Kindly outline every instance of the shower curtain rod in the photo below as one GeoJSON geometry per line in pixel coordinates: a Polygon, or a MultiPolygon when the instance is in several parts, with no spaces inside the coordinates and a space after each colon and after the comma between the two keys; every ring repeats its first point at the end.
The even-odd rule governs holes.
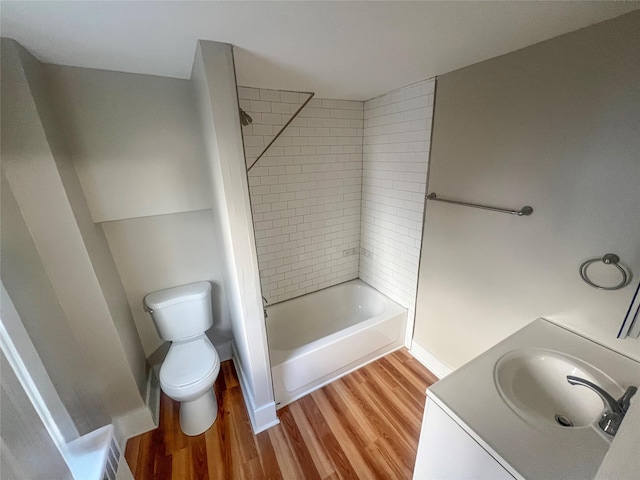
{"type": "Polygon", "coordinates": [[[279,137],[284,131],[293,121],[298,115],[301,111],[311,100],[315,96],[315,92],[297,92],[310,95],[300,106],[283,126],[255,160],[247,169],[247,172],[249,172],[271,146],[279,137]]]}

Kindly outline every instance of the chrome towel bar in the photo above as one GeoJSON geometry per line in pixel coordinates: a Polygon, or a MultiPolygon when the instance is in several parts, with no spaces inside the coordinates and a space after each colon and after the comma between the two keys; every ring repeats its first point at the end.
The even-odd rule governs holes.
{"type": "Polygon", "coordinates": [[[438,198],[435,192],[426,196],[427,200],[437,201],[447,203],[464,206],[488,210],[520,216],[528,216],[533,213],[533,209],[529,206],[525,206],[518,211],[482,205],[438,198]]]}

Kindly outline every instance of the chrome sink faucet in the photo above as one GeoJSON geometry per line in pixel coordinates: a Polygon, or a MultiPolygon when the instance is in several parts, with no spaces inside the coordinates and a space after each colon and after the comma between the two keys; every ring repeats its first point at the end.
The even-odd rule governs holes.
{"type": "Polygon", "coordinates": [[[606,433],[613,436],[615,435],[630,406],[630,401],[637,391],[637,387],[633,386],[628,387],[624,394],[617,400],[612,397],[609,393],[597,385],[587,380],[580,377],[568,375],[566,380],[572,385],[581,385],[589,388],[598,394],[603,400],[607,408],[603,414],[599,422],[600,428],[606,433]]]}

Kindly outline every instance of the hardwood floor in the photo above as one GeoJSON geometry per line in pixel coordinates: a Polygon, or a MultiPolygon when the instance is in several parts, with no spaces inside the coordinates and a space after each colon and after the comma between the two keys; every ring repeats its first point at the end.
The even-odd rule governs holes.
{"type": "Polygon", "coordinates": [[[411,478],[414,464],[425,399],[425,389],[437,379],[404,349],[386,356],[279,410],[280,425],[253,436],[233,362],[224,362],[214,388],[219,402],[218,420],[208,431],[198,437],[187,437],[180,432],[177,403],[162,394],[159,428],[129,440],[124,454],[136,480],[273,479],[394,479],[411,478]]]}

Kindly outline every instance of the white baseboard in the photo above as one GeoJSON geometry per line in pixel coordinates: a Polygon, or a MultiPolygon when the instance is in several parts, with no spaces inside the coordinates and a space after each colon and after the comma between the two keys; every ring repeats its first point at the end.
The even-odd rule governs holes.
{"type": "Polygon", "coordinates": [[[252,389],[248,386],[247,378],[240,360],[232,344],[233,353],[232,358],[237,373],[245,404],[251,423],[254,434],[257,434],[267,429],[280,423],[276,413],[276,409],[275,400],[259,407],[256,407],[252,389]]]}
{"type": "Polygon", "coordinates": [[[128,439],[154,429],[158,427],[159,423],[160,395],[160,386],[157,372],[160,366],[152,367],[149,368],[147,380],[145,396],[145,406],[136,409],[118,417],[114,418],[113,423],[115,431],[115,437],[121,451],[123,452],[128,439]]]}
{"type": "Polygon", "coordinates": [[[150,411],[155,425],[159,426],[160,403],[161,391],[159,380],[159,367],[150,367],[149,370],[147,382],[146,404],[150,411]]]}
{"type": "Polygon", "coordinates": [[[154,421],[152,413],[148,406],[146,405],[137,409],[115,418],[113,422],[115,428],[117,441],[120,446],[125,445],[128,439],[157,428],[156,424],[154,421]]]}
{"type": "Polygon", "coordinates": [[[221,362],[224,361],[229,360],[233,358],[232,341],[230,340],[228,341],[213,345],[216,346],[215,347],[221,362]]]}
{"type": "Polygon", "coordinates": [[[413,340],[409,351],[416,359],[440,379],[450,374],[453,370],[436,358],[433,354],[423,347],[418,344],[413,340]]]}
{"type": "Polygon", "coordinates": [[[124,450],[120,461],[118,465],[118,469],[116,473],[116,480],[135,480],[130,468],[124,456],[124,450]]]}
{"type": "Polygon", "coordinates": [[[255,435],[270,428],[280,423],[279,419],[276,414],[276,407],[275,402],[270,402],[267,404],[254,410],[254,421],[252,425],[255,435]]]}

